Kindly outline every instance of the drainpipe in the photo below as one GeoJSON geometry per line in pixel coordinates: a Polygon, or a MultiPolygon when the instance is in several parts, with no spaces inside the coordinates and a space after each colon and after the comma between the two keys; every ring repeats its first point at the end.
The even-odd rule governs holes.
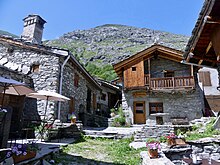
{"type": "MultiPolygon", "coordinates": [[[[70,58],[70,54],[69,54],[61,66],[60,82],[59,87],[59,94],[62,94],[62,90],[63,78],[63,73],[64,67],[69,59],[70,58]]],[[[60,115],[61,103],[59,100],[58,105],[58,118],[60,121],[60,115]]]]}

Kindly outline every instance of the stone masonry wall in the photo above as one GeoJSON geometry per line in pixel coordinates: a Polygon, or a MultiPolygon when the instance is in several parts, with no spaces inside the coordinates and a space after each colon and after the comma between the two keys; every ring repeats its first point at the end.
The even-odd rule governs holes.
{"type": "MultiPolygon", "coordinates": [[[[56,56],[51,54],[46,54],[43,52],[33,51],[33,50],[21,48],[17,46],[13,45],[13,46],[5,44],[6,43],[0,43],[0,64],[10,68],[17,68],[18,71],[23,72],[23,73],[28,75],[33,79],[34,87],[35,91],[42,90],[48,90],[57,92],[58,91],[59,66],[59,57],[56,56]],[[39,71],[35,73],[31,71],[33,64],[39,64],[39,71]]],[[[57,107],[57,103],[53,102],[49,102],[48,109],[46,114],[48,118],[52,117],[54,114],[54,110],[56,111],[57,107]]],[[[46,101],[44,100],[37,102],[38,107],[38,111],[40,115],[44,115],[46,101]]]]}
{"type": "Polygon", "coordinates": [[[176,72],[174,74],[175,77],[190,76],[190,66],[188,65],[183,64],[173,61],[161,58],[155,59],[152,58],[150,62],[151,68],[150,72],[151,76],[151,78],[157,78],[164,77],[164,72],[162,71],[172,71],[176,72]]]}
{"type": "MultiPolygon", "coordinates": [[[[62,94],[68,97],[70,97],[74,98],[75,108],[75,112],[78,119],[79,108],[80,109],[79,107],[82,107],[83,104],[83,112],[85,112],[86,108],[87,89],[86,82],[85,78],[80,74],[78,70],[68,63],[67,63],[65,67],[64,68],[64,74],[63,81],[62,94]],[[75,74],[78,74],[79,76],[79,82],[78,87],[74,86],[74,82],[75,74]]],[[[62,103],[61,110],[61,119],[66,119],[69,111],[69,105],[67,104],[62,103]],[[62,111],[65,109],[67,111],[62,111]]]]}
{"type": "Polygon", "coordinates": [[[170,118],[185,118],[185,117],[190,121],[196,118],[201,118],[203,114],[202,112],[204,108],[203,98],[201,95],[202,92],[198,86],[197,86],[196,90],[193,90],[189,92],[165,93],[153,93],[153,92],[149,94],[148,93],[146,97],[138,97],[134,98],[132,94],[135,91],[122,92],[122,106],[126,116],[127,120],[127,122],[131,122],[131,124],[134,122],[133,119],[134,118],[133,113],[133,102],[136,101],[145,101],[146,118],[147,124],[156,124],[156,122],[155,117],[150,115],[149,112],[149,103],[152,102],[162,102],[163,104],[163,112],[168,114],[169,115],[163,117],[164,122],[168,124],[169,122],[170,124],[170,118]]]}

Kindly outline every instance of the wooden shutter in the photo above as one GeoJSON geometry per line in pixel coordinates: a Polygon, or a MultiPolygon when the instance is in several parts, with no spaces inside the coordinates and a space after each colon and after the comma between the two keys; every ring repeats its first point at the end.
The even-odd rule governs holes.
{"type": "Polygon", "coordinates": [[[75,111],[75,100],[72,96],[70,99],[71,99],[69,103],[69,112],[70,114],[75,111]]]}
{"type": "Polygon", "coordinates": [[[210,73],[209,71],[200,71],[199,74],[199,82],[202,82],[203,86],[211,86],[211,82],[210,73]]]}

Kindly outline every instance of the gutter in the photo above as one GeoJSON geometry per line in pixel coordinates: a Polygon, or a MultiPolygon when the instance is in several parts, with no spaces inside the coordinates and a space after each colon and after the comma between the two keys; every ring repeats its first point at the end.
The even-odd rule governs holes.
{"type": "MultiPolygon", "coordinates": [[[[60,81],[59,88],[59,94],[63,95],[62,94],[62,90],[63,78],[63,73],[64,67],[69,59],[70,58],[70,54],[69,54],[61,66],[61,70],[60,79],[59,83],[60,81]]],[[[58,116],[59,121],[60,119],[60,115],[61,103],[59,100],[58,105],[58,113],[57,111],[58,115],[57,113],[58,116]]]]}

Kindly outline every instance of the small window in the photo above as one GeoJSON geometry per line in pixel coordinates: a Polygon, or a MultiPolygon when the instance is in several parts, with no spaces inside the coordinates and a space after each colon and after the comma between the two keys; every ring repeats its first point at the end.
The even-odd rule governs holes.
{"type": "Polygon", "coordinates": [[[32,73],[38,73],[39,71],[39,69],[40,65],[38,64],[33,64],[32,67],[32,73]]]}
{"type": "Polygon", "coordinates": [[[163,103],[149,103],[149,112],[150,114],[159,113],[163,113],[163,103]]]}
{"type": "Polygon", "coordinates": [[[132,67],[132,71],[136,71],[136,67],[132,67]]]}
{"type": "Polygon", "coordinates": [[[136,103],[136,114],[143,114],[144,112],[144,103],[136,103]]]}
{"type": "Polygon", "coordinates": [[[74,79],[74,86],[77,87],[79,86],[79,75],[77,74],[75,74],[74,79]]]}

